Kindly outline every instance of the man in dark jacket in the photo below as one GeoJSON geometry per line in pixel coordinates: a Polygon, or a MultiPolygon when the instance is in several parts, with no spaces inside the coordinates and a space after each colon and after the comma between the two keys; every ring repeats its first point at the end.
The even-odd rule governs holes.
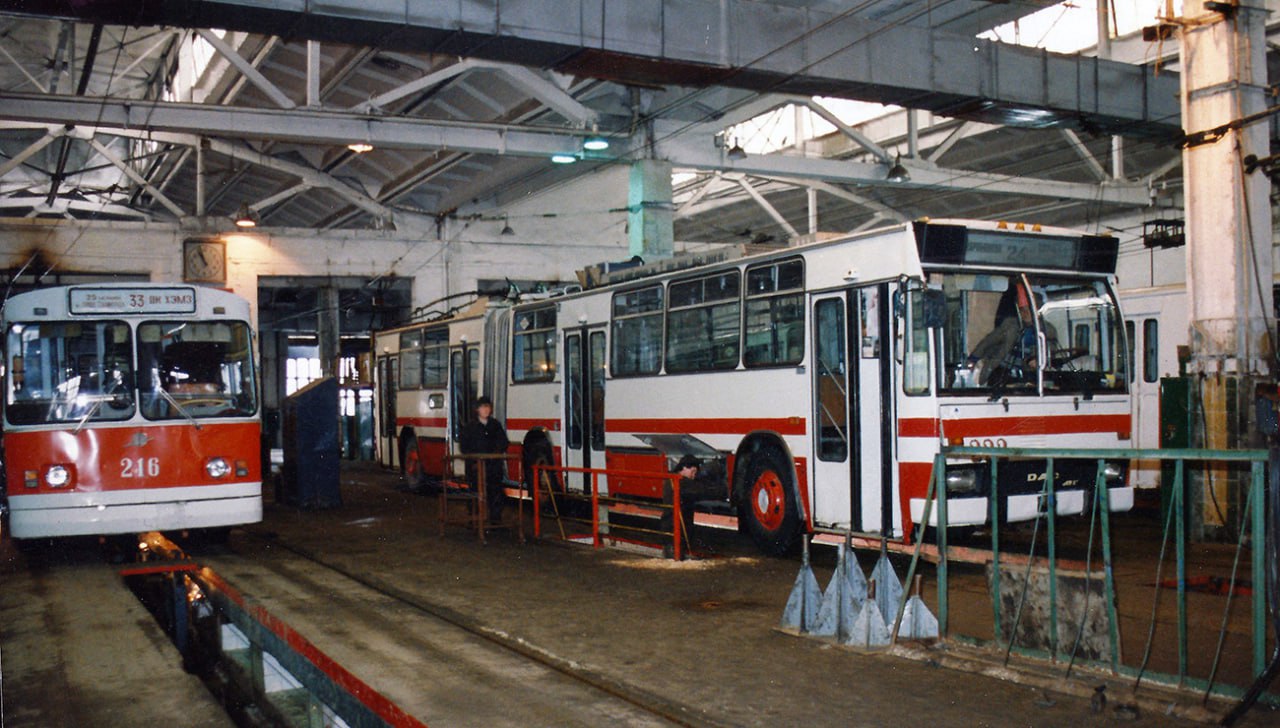
{"type": "MultiPolygon", "coordinates": [[[[502,423],[492,416],[492,403],[488,396],[482,396],[476,402],[476,418],[464,427],[460,434],[460,446],[462,454],[505,454],[509,444],[508,437],[502,423]]],[[[504,485],[505,461],[495,459],[482,461],[485,470],[486,495],[490,522],[499,522],[505,502],[504,485]]],[[[473,485],[478,481],[474,463],[469,462],[467,468],[469,479],[473,485]]]]}
{"type": "MultiPolygon", "coordinates": [[[[686,548],[682,549],[682,556],[688,558],[694,543],[698,543],[700,549],[705,549],[704,545],[692,538],[692,531],[694,524],[694,506],[697,501],[723,499],[723,485],[708,477],[701,477],[702,463],[696,456],[686,454],[678,462],[672,472],[680,474],[680,505],[678,516],[681,520],[681,539],[686,548]]],[[[673,506],[674,495],[671,481],[667,479],[664,483],[664,504],[671,507],[664,510],[659,522],[659,530],[670,533],[673,529],[672,517],[676,510],[673,506]]],[[[664,549],[664,555],[671,557],[674,552],[674,543],[670,543],[664,549]]]]}

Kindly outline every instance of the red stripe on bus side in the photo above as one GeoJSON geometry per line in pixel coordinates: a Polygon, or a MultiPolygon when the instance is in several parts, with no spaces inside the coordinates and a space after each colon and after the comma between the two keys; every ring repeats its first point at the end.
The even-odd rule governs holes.
{"type": "Polygon", "coordinates": [[[805,417],[785,417],[781,418],[687,418],[610,419],[606,421],[606,431],[622,433],[689,434],[710,434],[743,435],[756,430],[771,430],[783,435],[804,435],[806,431],[805,417]]]}
{"type": "Polygon", "coordinates": [[[911,519],[910,502],[913,498],[923,499],[927,497],[930,479],[932,475],[932,463],[926,462],[900,462],[898,467],[899,471],[899,483],[900,505],[904,529],[903,536],[904,542],[910,542],[913,538],[914,524],[911,519]]]}
{"type": "Polygon", "coordinates": [[[900,437],[926,437],[937,438],[940,433],[940,420],[936,418],[903,418],[898,421],[898,432],[900,437]]]}
{"type": "Polygon", "coordinates": [[[560,422],[558,419],[518,418],[509,418],[507,422],[507,429],[512,430],[531,430],[537,427],[541,427],[545,429],[555,431],[559,430],[560,422]]]}
{"type": "Polygon", "coordinates": [[[436,427],[444,427],[448,424],[445,416],[438,417],[397,417],[396,422],[397,426],[436,427]]]}
{"type": "Polygon", "coordinates": [[[1083,433],[1113,433],[1118,435],[1132,430],[1131,415],[1127,414],[1038,416],[1030,417],[999,417],[947,420],[943,425],[948,438],[1074,434],[1083,433]]]}

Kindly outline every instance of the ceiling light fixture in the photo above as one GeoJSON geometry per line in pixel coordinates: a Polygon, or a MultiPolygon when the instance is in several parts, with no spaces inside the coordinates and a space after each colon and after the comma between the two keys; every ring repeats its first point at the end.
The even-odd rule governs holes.
{"type": "Polygon", "coordinates": [[[591,151],[603,151],[609,148],[609,140],[599,134],[597,125],[592,124],[592,135],[585,138],[582,146],[584,150],[591,151]]]}
{"type": "Polygon", "coordinates": [[[744,160],[749,156],[746,152],[738,143],[736,138],[727,152],[727,158],[734,161],[739,161],[744,160]]]}
{"type": "Polygon", "coordinates": [[[361,154],[372,151],[375,147],[373,145],[367,142],[354,142],[346,146],[349,150],[357,154],[361,154]]]}
{"type": "Polygon", "coordinates": [[[503,221],[504,225],[500,232],[500,235],[505,236],[510,236],[515,234],[515,231],[512,229],[506,216],[504,216],[503,221]]]}
{"type": "Polygon", "coordinates": [[[911,180],[910,173],[901,163],[901,154],[896,157],[894,164],[890,168],[886,176],[887,181],[895,183],[903,183],[911,180]]]}
{"type": "Polygon", "coordinates": [[[577,158],[575,155],[563,153],[559,153],[551,155],[551,162],[558,164],[571,164],[576,162],[577,158]]]}
{"type": "Polygon", "coordinates": [[[239,207],[236,214],[233,218],[234,223],[237,227],[244,228],[251,228],[256,227],[258,222],[256,213],[252,210],[246,202],[242,202],[239,207]]]}

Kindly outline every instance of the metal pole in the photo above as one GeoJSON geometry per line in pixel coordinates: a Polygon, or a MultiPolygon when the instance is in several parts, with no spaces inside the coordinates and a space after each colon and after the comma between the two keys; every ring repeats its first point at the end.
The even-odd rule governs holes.
{"type": "Polygon", "coordinates": [[[991,483],[989,497],[992,546],[992,576],[993,634],[997,644],[1002,643],[1000,554],[999,545],[999,523],[998,458],[992,457],[990,461],[991,471],[991,483]]]}
{"type": "Polygon", "coordinates": [[[594,548],[600,548],[602,544],[600,536],[600,520],[598,486],[598,473],[592,471],[591,479],[592,528],[593,542],[594,548]]]}
{"type": "Polygon", "coordinates": [[[1187,651],[1186,571],[1185,486],[1183,460],[1178,460],[1175,469],[1174,496],[1175,514],[1176,577],[1177,591],[1178,684],[1181,688],[1186,676],[1188,656],[1187,651]]]}
{"type": "Polygon", "coordinates": [[[1265,518],[1267,509],[1265,489],[1264,464],[1256,461],[1252,465],[1252,474],[1249,499],[1252,506],[1250,533],[1251,537],[1252,619],[1253,654],[1253,672],[1255,676],[1262,674],[1266,667],[1265,651],[1267,635],[1265,619],[1267,613],[1266,600],[1265,547],[1266,549],[1265,518]]]}
{"type": "Polygon", "coordinates": [[[947,547],[948,513],[945,480],[945,458],[940,454],[935,457],[935,484],[938,506],[938,525],[937,529],[939,550],[939,559],[938,572],[939,634],[942,639],[946,639],[948,632],[948,556],[947,547]]]}
{"type": "Polygon", "coordinates": [[[539,486],[545,473],[544,466],[540,464],[535,464],[533,470],[533,511],[534,533],[535,539],[540,538],[541,532],[540,505],[541,489],[539,486]]]}
{"type": "MultiPolygon", "coordinates": [[[[1047,545],[1050,623],[1050,635],[1049,635],[1051,658],[1056,661],[1058,655],[1058,619],[1056,569],[1056,502],[1054,468],[1054,458],[1050,457],[1046,459],[1047,527],[1047,545]]],[[[1029,583],[1023,588],[1030,588],[1029,583]]]]}
{"type": "Polygon", "coordinates": [[[1100,524],[1102,532],[1102,546],[1103,552],[1105,595],[1108,618],[1112,673],[1117,672],[1120,660],[1120,645],[1111,547],[1109,515],[1110,506],[1104,471],[1105,461],[1099,458],[1095,483],[1095,508],[1099,508],[1100,524]]]}
{"type": "Polygon", "coordinates": [[[681,507],[680,484],[678,478],[671,478],[672,484],[673,500],[672,537],[674,542],[673,549],[673,554],[674,560],[678,561],[682,560],[682,545],[681,541],[683,520],[681,507]]]}

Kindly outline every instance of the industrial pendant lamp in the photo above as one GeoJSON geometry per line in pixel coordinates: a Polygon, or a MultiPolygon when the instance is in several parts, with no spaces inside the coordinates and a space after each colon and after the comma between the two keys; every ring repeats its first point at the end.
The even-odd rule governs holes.
{"type": "Polygon", "coordinates": [[[896,157],[894,164],[890,168],[886,177],[887,181],[895,183],[903,183],[911,180],[909,172],[901,163],[901,154],[896,157]]]}
{"type": "Polygon", "coordinates": [[[237,212],[233,219],[235,226],[242,228],[255,228],[258,222],[256,214],[250,208],[246,202],[242,202],[239,207],[237,212]]]}

